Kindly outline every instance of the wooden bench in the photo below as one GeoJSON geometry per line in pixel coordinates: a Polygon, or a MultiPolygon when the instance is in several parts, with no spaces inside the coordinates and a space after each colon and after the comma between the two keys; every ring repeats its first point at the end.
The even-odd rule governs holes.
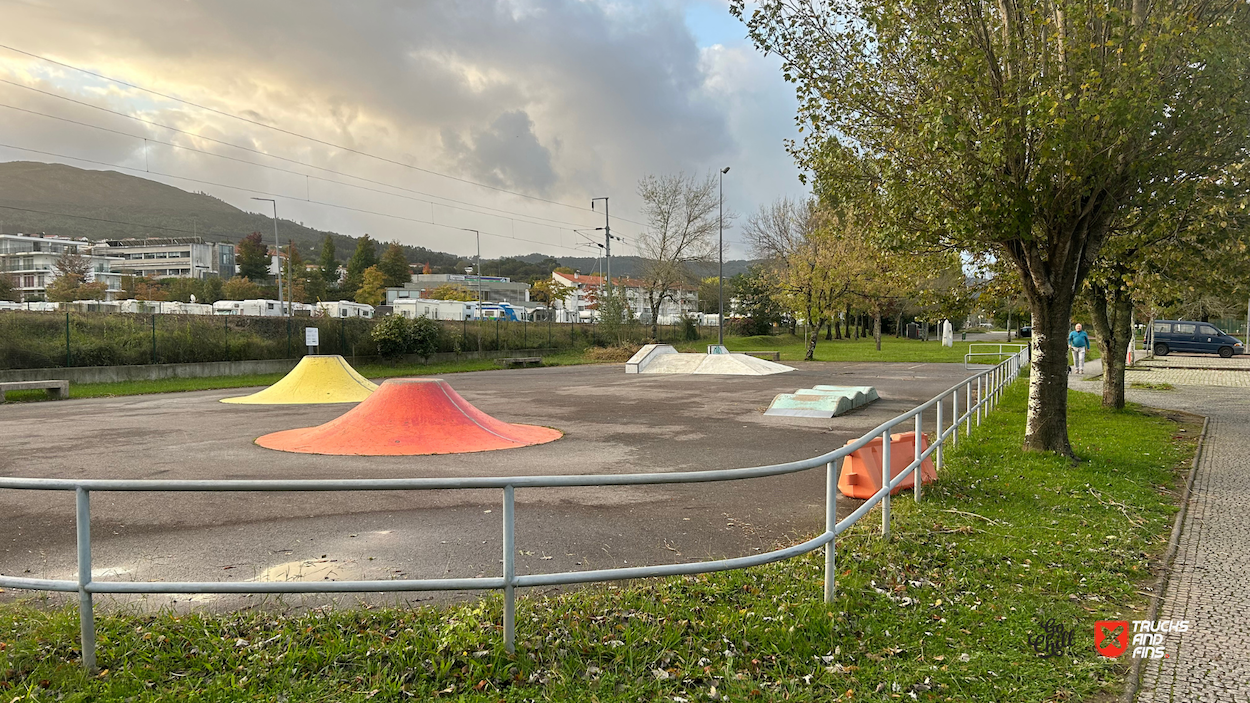
{"type": "Polygon", "coordinates": [[[737,352],[744,354],[777,362],[781,362],[780,355],[780,351],[744,351],[742,352],[737,352]]]}
{"type": "Polygon", "coordinates": [[[0,403],[5,402],[5,393],[9,391],[32,390],[46,390],[52,398],[68,398],[69,380],[43,380],[41,381],[28,381],[0,382],[0,403]]]}
{"type": "Polygon", "coordinates": [[[511,368],[517,366],[525,367],[531,365],[538,366],[542,366],[542,357],[509,357],[497,359],[504,368],[511,368]]]}

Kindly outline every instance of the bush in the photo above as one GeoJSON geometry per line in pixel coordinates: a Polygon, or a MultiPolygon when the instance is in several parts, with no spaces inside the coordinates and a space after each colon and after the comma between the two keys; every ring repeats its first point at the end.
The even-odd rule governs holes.
{"type": "Polygon", "coordinates": [[[686,341],[695,341],[700,338],[699,331],[696,325],[694,318],[686,316],[681,317],[680,326],[682,339],[686,341]]]}
{"type": "Polygon", "coordinates": [[[619,346],[592,347],[586,350],[585,356],[588,360],[597,361],[618,361],[622,362],[627,361],[641,348],[636,345],[624,344],[619,346]]]}
{"type": "Polygon", "coordinates": [[[729,322],[731,333],[738,336],[760,336],[772,334],[772,325],[765,319],[753,317],[744,317],[742,318],[732,318],[729,322]]]}
{"type": "Polygon", "coordinates": [[[423,316],[412,320],[409,336],[409,347],[407,353],[414,354],[427,358],[438,351],[442,343],[443,327],[437,322],[423,316]]]}
{"type": "Polygon", "coordinates": [[[392,314],[377,321],[371,332],[371,337],[377,345],[379,355],[388,358],[393,358],[406,354],[411,342],[413,321],[401,315],[392,314]]]}
{"type": "Polygon", "coordinates": [[[394,314],[382,318],[375,324],[371,332],[371,337],[376,344],[380,356],[392,358],[407,354],[414,354],[426,358],[438,351],[442,342],[443,328],[439,323],[424,316],[413,319],[394,314]]]}

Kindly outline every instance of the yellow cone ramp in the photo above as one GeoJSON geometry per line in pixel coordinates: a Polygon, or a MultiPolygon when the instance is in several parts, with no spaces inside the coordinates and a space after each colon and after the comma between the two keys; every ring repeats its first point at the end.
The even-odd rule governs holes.
{"type": "Polygon", "coordinates": [[[222,403],[243,404],[296,404],[355,403],[367,399],[377,386],[359,374],[340,355],[307,355],[302,358],[298,365],[281,380],[269,387],[252,395],[222,399],[222,403]]]}

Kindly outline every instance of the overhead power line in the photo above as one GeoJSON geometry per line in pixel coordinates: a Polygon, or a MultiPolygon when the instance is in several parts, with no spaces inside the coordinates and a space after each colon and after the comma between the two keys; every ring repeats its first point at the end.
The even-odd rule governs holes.
{"type": "MultiPolygon", "coordinates": [[[[586,208],[499,187],[409,164],[393,159],[282,128],[188,100],[60,61],[4,44],[0,44],[0,48],[104,80],[225,117],[290,136],[412,170],[478,187],[567,208],[582,210],[586,208]]],[[[617,217],[622,220],[646,227],[644,223],[617,217]]]]}
{"type": "MultiPolygon", "coordinates": [[[[462,229],[457,225],[444,224],[431,220],[425,220],[376,211],[306,198],[302,198],[251,188],[246,188],[218,182],[192,178],[148,169],[142,169],[106,162],[22,147],[0,142],[0,147],[26,152],[140,173],[144,173],[211,186],[225,188],[253,194],[260,194],[332,208],[428,225],[454,230],[462,229]]],[[[519,237],[513,235],[481,230],[481,234],[498,238],[573,251],[573,248],[565,245],[519,237]]]]}
{"type": "Polygon", "coordinates": [[[584,227],[588,225],[525,214],[451,198],[338,171],[299,160],[268,153],[260,150],[201,135],[185,130],[36,88],[0,78],[0,83],[6,84],[159,128],[279,161],[294,164],[324,172],[427,197],[417,198],[349,183],[328,179],[297,171],[220,154],[190,146],[175,143],[30,109],[1,103],[0,107],[88,128],[232,161],[330,183],[396,197],[498,217],[502,216],[538,224],[551,223],[559,225],[584,227]]]}

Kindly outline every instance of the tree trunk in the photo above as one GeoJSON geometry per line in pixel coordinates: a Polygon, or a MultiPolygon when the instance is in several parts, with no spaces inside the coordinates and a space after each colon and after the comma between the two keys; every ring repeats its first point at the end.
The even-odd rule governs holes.
{"type": "Polygon", "coordinates": [[[833,319],[826,320],[826,334],[825,338],[827,342],[833,340],[833,319]]]}
{"type": "Polygon", "coordinates": [[[834,327],[835,340],[843,340],[842,327],[842,321],[840,320],[834,319],[833,323],[834,327]]]}
{"type": "Polygon", "coordinates": [[[1091,285],[1091,306],[1093,327],[1096,334],[1101,356],[1103,373],[1102,378],[1103,408],[1122,409],[1125,404],[1125,370],[1128,351],[1132,340],[1131,318],[1132,304],[1131,296],[1124,286],[1112,284],[1111,286],[1091,285]]]}
{"type": "Polygon", "coordinates": [[[901,311],[897,316],[896,324],[895,337],[900,339],[902,335],[902,324],[903,314],[901,311]]]}
{"type": "Polygon", "coordinates": [[[1072,452],[1067,430],[1068,360],[1067,333],[1073,298],[1056,295],[1049,298],[1038,297],[1031,301],[1034,327],[1029,382],[1030,386],[1024,448],[1028,450],[1051,451],[1071,456],[1072,452]]]}
{"type": "Polygon", "coordinates": [[[663,297],[659,301],[650,303],[652,319],[652,338],[658,342],[658,313],[663,301],[663,297]]]}
{"type": "Polygon", "coordinates": [[[874,336],[876,348],[876,351],[881,352],[881,347],[882,330],[881,325],[881,315],[879,311],[874,314],[874,336]]]}
{"type": "Polygon", "coordinates": [[[804,361],[812,361],[814,358],[814,353],[817,343],[820,327],[823,321],[818,319],[814,326],[809,324],[807,328],[807,341],[804,361]]]}

